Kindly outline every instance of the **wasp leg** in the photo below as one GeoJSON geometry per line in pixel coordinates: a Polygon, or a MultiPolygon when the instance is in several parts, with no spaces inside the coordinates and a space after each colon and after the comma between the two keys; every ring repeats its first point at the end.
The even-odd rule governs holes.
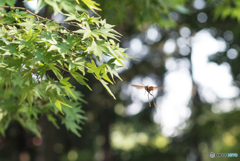
{"type": "Polygon", "coordinates": [[[155,96],[149,92],[151,91],[147,92],[152,96],[155,96]]]}
{"type": "Polygon", "coordinates": [[[151,106],[150,99],[149,98],[149,94],[148,94],[149,106],[150,108],[151,106]]]}
{"type": "Polygon", "coordinates": [[[153,92],[152,90],[152,95],[154,98],[153,92]]]}
{"type": "Polygon", "coordinates": [[[155,103],[154,104],[155,100],[154,102],[154,96],[153,98],[153,103],[155,106],[156,107],[157,107],[155,103]]]}
{"type": "Polygon", "coordinates": [[[155,106],[156,107],[157,107],[154,100],[154,96],[152,92],[152,94],[149,92],[150,95],[153,96],[153,103],[155,106]]]}

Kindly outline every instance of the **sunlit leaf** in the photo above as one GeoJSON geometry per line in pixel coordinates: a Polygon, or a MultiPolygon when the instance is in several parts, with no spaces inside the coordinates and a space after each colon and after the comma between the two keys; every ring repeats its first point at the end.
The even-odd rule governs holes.
{"type": "Polygon", "coordinates": [[[99,4],[92,0],[82,0],[82,2],[86,4],[89,8],[89,9],[95,13],[96,14],[98,14],[94,11],[97,10],[101,11],[102,10],[98,7],[96,7],[100,5],[99,4]]]}

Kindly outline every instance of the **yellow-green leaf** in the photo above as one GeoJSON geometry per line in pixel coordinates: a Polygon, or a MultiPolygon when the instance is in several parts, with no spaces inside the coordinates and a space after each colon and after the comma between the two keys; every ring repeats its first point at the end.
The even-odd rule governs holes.
{"type": "MultiPolygon", "coordinates": [[[[94,10],[94,9],[97,10],[101,11],[102,10],[98,7],[96,7],[100,5],[94,1],[90,0],[82,0],[82,2],[88,6],[91,11],[98,15],[94,10]]],[[[77,0],[76,1],[79,3],[77,0]]]]}
{"type": "Polygon", "coordinates": [[[62,110],[61,104],[62,104],[68,107],[73,108],[71,106],[65,103],[60,101],[61,100],[56,100],[54,104],[55,104],[55,106],[59,109],[62,114],[64,114],[62,110]]]}

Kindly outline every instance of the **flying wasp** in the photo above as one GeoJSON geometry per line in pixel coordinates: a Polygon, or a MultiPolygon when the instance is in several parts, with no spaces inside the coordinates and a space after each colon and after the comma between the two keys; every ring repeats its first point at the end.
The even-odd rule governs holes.
{"type": "Polygon", "coordinates": [[[149,95],[153,96],[153,103],[155,106],[156,107],[157,107],[155,103],[154,104],[154,99],[153,90],[158,89],[162,89],[163,87],[164,86],[159,86],[155,87],[151,86],[146,86],[142,85],[144,86],[138,85],[131,85],[133,86],[139,89],[140,89],[144,88],[145,90],[145,95],[147,91],[149,103],[149,107],[151,107],[150,98],[149,100],[149,95]]]}

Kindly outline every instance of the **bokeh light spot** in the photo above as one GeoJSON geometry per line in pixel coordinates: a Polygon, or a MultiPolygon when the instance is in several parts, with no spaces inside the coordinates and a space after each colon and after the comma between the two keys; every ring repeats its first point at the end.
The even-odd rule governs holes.
{"type": "Polygon", "coordinates": [[[142,42],[139,38],[135,38],[131,40],[130,43],[130,47],[133,51],[137,53],[140,52],[141,52],[143,46],[142,42]]]}
{"type": "Polygon", "coordinates": [[[226,42],[223,38],[219,37],[218,39],[217,37],[218,47],[218,48],[220,52],[224,52],[225,51],[227,47],[226,42]]]}
{"type": "Polygon", "coordinates": [[[177,43],[178,47],[185,47],[187,44],[187,40],[185,38],[181,37],[177,39],[177,43]]]}
{"type": "Polygon", "coordinates": [[[33,145],[38,146],[40,146],[41,145],[43,141],[42,138],[40,138],[36,136],[32,139],[33,145]]]}
{"type": "Polygon", "coordinates": [[[163,136],[157,136],[154,140],[154,145],[160,149],[165,148],[167,145],[169,141],[168,138],[167,138],[163,136]]]}
{"type": "Polygon", "coordinates": [[[143,145],[146,145],[147,144],[149,139],[148,135],[142,132],[140,133],[138,133],[137,136],[137,142],[138,142],[143,145]]]}
{"type": "Polygon", "coordinates": [[[149,27],[146,33],[147,38],[147,42],[147,43],[151,44],[153,42],[157,42],[160,41],[161,37],[162,37],[160,33],[161,32],[159,32],[157,27],[151,26],[153,27],[149,27]],[[149,39],[151,42],[148,41],[149,39]]]}
{"type": "Polygon", "coordinates": [[[113,147],[114,147],[118,149],[122,149],[128,151],[134,148],[134,147],[136,143],[136,134],[135,136],[132,132],[132,134],[124,135],[120,132],[118,131],[113,131],[111,135],[111,139],[113,147]]]}
{"type": "Polygon", "coordinates": [[[51,18],[56,21],[59,22],[64,22],[64,21],[66,17],[66,16],[63,15],[59,13],[56,15],[52,14],[51,18]]]}
{"type": "Polygon", "coordinates": [[[132,104],[128,105],[125,111],[127,115],[135,115],[139,113],[142,109],[143,104],[139,101],[134,101],[132,104]]]}
{"type": "Polygon", "coordinates": [[[115,105],[114,109],[115,113],[121,116],[124,116],[125,112],[125,109],[123,104],[119,103],[115,105]]]}
{"type": "Polygon", "coordinates": [[[237,57],[238,53],[236,49],[231,48],[231,50],[230,48],[227,52],[227,57],[230,59],[235,59],[237,57]]]}
{"type": "Polygon", "coordinates": [[[30,161],[30,156],[28,152],[21,152],[19,156],[19,161],[30,161]]]}
{"type": "Polygon", "coordinates": [[[186,56],[189,55],[190,51],[190,48],[187,46],[179,48],[179,52],[182,56],[186,56]]]}
{"type": "Polygon", "coordinates": [[[205,23],[207,21],[208,17],[206,13],[202,12],[197,15],[197,20],[201,23],[205,23]]]}
{"type": "Polygon", "coordinates": [[[98,151],[95,155],[95,157],[96,161],[102,161],[104,158],[104,153],[102,151],[98,151]]]}
{"type": "Polygon", "coordinates": [[[27,8],[28,8],[33,11],[35,11],[37,8],[37,2],[39,1],[35,0],[31,0],[33,1],[24,2],[24,6],[27,8]]]}
{"type": "Polygon", "coordinates": [[[191,32],[189,28],[187,27],[182,27],[180,30],[180,35],[185,38],[189,37],[191,34],[191,32]]]}
{"type": "Polygon", "coordinates": [[[175,41],[173,40],[175,39],[168,39],[165,43],[163,49],[163,51],[167,54],[171,54],[175,51],[176,45],[175,41]]]}
{"type": "Polygon", "coordinates": [[[228,132],[226,132],[223,136],[223,140],[226,145],[229,146],[234,146],[237,142],[237,141],[236,137],[231,134],[228,132]]]}
{"type": "Polygon", "coordinates": [[[223,36],[226,41],[232,41],[234,36],[232,32],[232,31],[227,30],[229,31],[224,32],[223,36]]]}
{"type": "Polygon", "coordinates": [[[69,151],[67,155],[68,159],[68,160],[73,161],[77,160],[78,156],[78,153],[74,150],[70,150],[72,151],[69,151]]]}
{"type": "Polygon", "coordinates": [[[196,9],[200,10],[204,8],[206,3],[205,2],[204,0],[195,0],[193,3],[193,7],[196,9]]]}
{"type": "Polygon", "coordinates": [[[229,112],[233,110],[234,108],[233,102],[231,100],[227,99],[222,99],[224,100],[220,100],[219,102],[212,105],[212,111],[215,113],[225,112],[229,112]]]}
{"type": "Polygon", "coordinates": [[[177,66],[176,60],[174,58],[170,57],[171,58],[166,59],[165,66],[166,69],[170,71],[173,70],[175,70],[177,66]]]}

